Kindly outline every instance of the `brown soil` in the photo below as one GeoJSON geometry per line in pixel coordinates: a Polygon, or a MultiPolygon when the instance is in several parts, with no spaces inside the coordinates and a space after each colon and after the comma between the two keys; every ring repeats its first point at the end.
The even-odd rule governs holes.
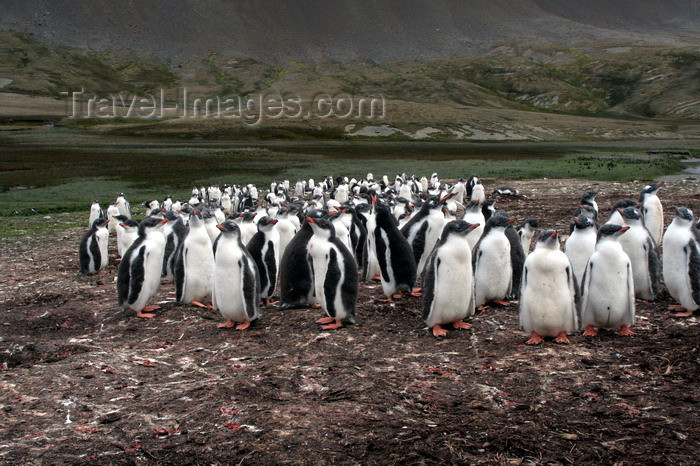
{"type": "MultiPolygon", "coordinates": [[[[151,322],[117,314],[114,263],[99,277],[77,277],[77,246],[81,231],[73,230],[56,237],[27,238],[1,245],[0,326],[0,463],[309,463],[313,464],[362,463],[630,463],[697,464],[700,433],[698,418],[700,358],[697,350],[700,336],[697,318],[669,320],[667,306],[673,303],[665,290],[656,304],[637,303],[638,319],[631,338],[604,331],[597,339],[573,335],[569,347],[548,342],[538,347],[525,347],[526,335],[518,329],[516,306],[489,309],[473,318],[474,329],[450,331],[447,338],[435,339],[423,327],[416,298],[390,305],[373,303],[382,291],[377,285],[362,286],[356,326],[323,332],[314,322],[320,310],[304,309],[281,312],[268,308],[259,322],[243,333],[215,328],[221,317],[215,312],[172,303],[173,285],[163,285],[158,297],[163,307],[151,322]]],[[[512,181],[487,179],[487,188],[512,183],[526,196],[497,202],[519,218],[538,217],[543,226],[565,230],[580,193],[593,183],[569,180],[512,181]]],[[[700,212],[698,184],[677,182],[661,189],[665,207],[681,204],[700,212]]],[[[641,183],[603,183],[598,200],[604,213],[618,197],[636,197],[641,183]]]]}

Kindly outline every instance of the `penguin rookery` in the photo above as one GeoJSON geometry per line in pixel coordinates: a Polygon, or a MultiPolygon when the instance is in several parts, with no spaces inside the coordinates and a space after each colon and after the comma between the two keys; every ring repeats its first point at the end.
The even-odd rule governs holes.
{"type": "MultiPolygon", "coordinates": [[[[571,206],[570,231],[562,252],[560,244],[561,233],[547,228],[539,234],[531,253],[532,240],[543,224],[536,218],[517,219],[494,205],[477,174],[451,182],[434,173],[428,178],[397,174],[392,183],[386,175],[376,180],[371,173],[362,179],[324,175],[321,181],[297,180],[292,189],[288,180],[271,182],[269,192],[250,185],[228,185],[194,188],[187,202],[167,195],[162,203],[152,198],[144,202],[145,218],[138,223],[123,192],[104,212],[96,199],[89,208],[90,227],[80,243],[80,273],[95,274],[107,267],[109,233],[116,234],[120,261],[117,285],[120,308],[147,319],[159,307],[151,302],[161,284],[174,287],[176,300],[182,304],[217,309],[225,320],[219,327],[243,330],[265,317],[260,309],[274,305],[273,298],[280,297],[276,312],[302,307],[320,308],[326,315],[316,321],[326,330],[341,328],[344,323],[372,325],[356,313],[359,287],[377,288],[378,282],[388,314],[395,300],[415,300],[426,326],[438,337],[447,335],[446,324],[456,329],[472,328],[465,320],[493,305],[509,307],[518,302],[520,326],[530,337],[527,344],[540,344],[548,337],[559,343],[569,343],[568,336],[584,330],[583,336],[597,336],[598,329],[613,329],[621,335],[634,335],[635,299],[654,302],[664,286],[677,303],[678,316],[689,316],[700,307],[700,234],[691,210],[678,205],[673,222],[663,234],[663,209],[657,194],[662,183],[640,186],[640,200],[616,199],[602,228],[596,190],[588,190],[571,206]]],[[[502,185],[491,192],[497,196],[523,196],[517,189],[502,185]]]]}

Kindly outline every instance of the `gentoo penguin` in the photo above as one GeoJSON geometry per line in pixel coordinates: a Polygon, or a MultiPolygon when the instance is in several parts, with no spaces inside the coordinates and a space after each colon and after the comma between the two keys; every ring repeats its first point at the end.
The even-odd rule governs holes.
{"type": "Polygon", "coordinates": [[[129,218],[131,218],[131,210],[129,202],[125,198],[124,193],[119,193],[119,194],[115,203],[119,211],[119,214],[127,216],[129,218]]]}
{"type": "Polygon", "coordinates": [[[105,217],[103,210],[98,200],[94,200],[91,206],[90,210],[89,221],[88,226],[91,227],[96,219],[105,217]]]}
{"type": "Polygon", "coordinates": [[[146,312],[160,308],[156,306],[145,306],[156,293],[160,284],[160,280],[165,242],[161,229],[163,224],[170,220],[148,217],[140,223],[137,239],[127,251],[119,265],[117,279],[118,301],[122,311],[129,309],[136,311],[138,318],[150,318],[155,315],[146,312]]]}
{"type": "Polygon", "coordinates": [[[472,200],[472,196],[473,190],[476,185],[481,183],[481,182],[476,174],[472,174],[474,175],[471,175],[467,182],[466,187],[466,194],[467,200],[472,200]]]}
{"type": "MultiPolygon", "coordinates": [[[[308,246],[313,234],[311,223],[305,220],[299,230],[288,244],[280,263],[280,302],[277,309],[282,310],[287,308],[314,304],[314,282],[311,264],[308,259],[308,246]]],[[[314,218],[320,218],[322,214],[318,211],[308,211],[307,216],[314,218]]]]}
{"type": "MultiPolygon", "coordinates": [[[[573,215],[573,218],[587,217],[593,222],[594,228],[597,232],[598,226],[597,217],[597,213],[594,208],[590,205],[586,204],[580,204],[575,211],[573,215]]],[[[569,234],[573,233],[575,226],[575,222],[572,220],[569,225],[569,234]]]]}
{"type": "Polygon", "coordinates": [[[126,219],[121,222],[120,225],[122,232],[118,240],[118,253],[121,258],[124,254],[138,237],[138,232],[139,222],[132,219],[126,219]]]}
{"type": "Polygon", "coordinates": [[[645,226],[640,212],[633,206],[620,211],[626,226],[630,229],[619,240],[620,245],[631,261],[634,281],[635,297],[649,301],[654,301],[659,292],[660,268],[660,257],[658,248],[649,231],[645,226]]]}
{"type": "Polygon", "coordinates": [[[115,204],[110,204],[107,209],[107,220],[109,220],[108,227],[109,234],[113,234],[116,235],[117,231],[117,226],[119,222],[117,218],[120,214],[119,210],[115,204]]]}
{"type": "Polygon", "coordinates": [[[491,301],[503,305],[509,305],[504,299],[511,294],[513,287],[513,267],[511,261],[511,244],[505,233],[505,229],[513,223],[515,219],[500,215],[494,215],[488,220],[482,236],[472,252],[472,259],[474,271],[475,287],[475,303],[478,309],[482,309],[483,305],[491,301]]]}
{"type": "Polygon", "coordinates": [[[490,199],[480,203],[482,207],[482,212],[486,221],[487,221],[493,216],[496,211],[495,206],[495,201],[492,199],[490,199]]]}
{"type": "Polygon", "coordinates": [[[330,213],[328,220],[333,224],[335,232],[335,237],[341,241],[348,249],[352,254],[352,245],[350,237],[350,232],[346,225],[345,218],[346,218],[345,211],[341,209],[330,213]]]}
{"type": "Polygon", "coordinates": [[[465,208],[462,219],[468,223],[478,225],[475,230],[469,233],[466,238],[470,248],[472,251],[482,235],[485,227],[486,220],[483,213],[481,203],[478,201],[471,201],[465,208]]]}
{"type": "Polygon", "coordinates": [[[412,215],[410,220],[406,223],[400,231],[407,240],[412,249],[413,255],[417,264],[417,271],[422,272],[428,257],[432,249],[439,239],[445,224],[445,216],[442,210],[442,206],[447,197],[439,198],[435,196],[427,200],[422,206],[420,210],[412,215]]]}
{"type": "Polygon", "coordinates": [[[531,337],[526,344],[542,344],[542,337],[553,337],[556,343],[570,343],[566,335],[577,331],[579,327],[577,304],[578,300],[577,285],[568,259],[559,247],[558,233],[554,230],[545,230],[539,235],[534,251],[526,258],[522,280],[519,314],[520,325],[531,337]]]}
{"type": "Polygon", "coordinates": [[[692,211],[684,207],[676,207],[676,216],[665,232],[663,239],[663,278],[669,293],[680,305],[669,306],[671,310],[684,311],[675,315],[679,317],[690,317],[700,306],[700,230],[694,227],[693,215],[692,211]]]}
{"type": "Polygon", "coordinates": [[[631,227],[611,224],[607,224],[599,229],[595,251],[589,259],[581,284],[582,301],[581,306],[581,316],[582,324],[585,328],[584,336],[597,336],[595,328],[599,327],[619,329],[620,335],[633,335],[629,328],[634,322],[635,317],[634,284],[632,265],[629,258],[620,244],[620,238],[631,227]]]}
{"type": "Polygon", "coordinates": [[[583,195],[579,204],[583,206],[588,206],[592,207],[594,214],[593,220],[597,222],[598,218],[599,211],[598,206],[595,200],[596,195],[598,194],[598,190],[587,190],[583,195]]]}
{"type": "Polygon", "coordinates": [[[212,292],[212,304],[222,315],[227,321],[217,326],[221,328],[231,328],[237,322],[236,330],[243,330],[249,327],[250,323],[260,317],[260,278],[254,260],[241,241],[239,227],[234,221],[229,220],[216,226],[222,232],[214,245],[214,255],[215,261],[212,292]]]}
{"type": "Polygon", "coordinates": [[[279,249],[280,253],[280,257],[284,257],[284,252],[296,233],[298,229],[292,219],[291,209],[287,207],[282,207],[278,212],[276,219],[279,222],[275,225],[280,237],[280,244],[279,249]]]}
{"type": "Polygon", "coordinates": [[[631,199],[623,199],[618,201],[613,205],[608,221],[605,223],[608,224],[623,225],[624,221],[619,211],[628,207],[632,207],[637,206],[637,202],[631,199]]]}
{"type": "Polygon", "coordinates": [[[218,223],[216,218],[213,214],[209,209],[204,209],[202,212],[202,217],[204,221],[205,228],[212,244],[213,245],[216,240],[221,233],[220,229],[217,228],[218,223]]]}
{"type": "Polygon", "coordinates": [[[164,217],[170,221],[165,224],[163,232],[166,241],[164,253],[162,274],[167,281],[175,281],[175,261],[178,249],[184,238],[187,234],[188,228],[179,214],[172,210],[165,212],[164,217]]]}
{"type": "Polygon", "coordinates": [[[239,226],[241,233],[241,239],[246,245],[250,240],[257,232],[257,225],[253,222],[256,215],[256,212],[244,212],[240,214],[234,220],[239,226]]]}
{"type": "Polygon", "coordinates": [[[383,291],[390,302],[394,294],[407,292],[411,293],[416,280],[417,269],[411,246],[398,228],[396,221],[389,209],[385,204],[378,200],[375,193],[372,197],[376,214],[376,225],[373,232],[373,245],[380,271],[383,291]]]}
{"type": "Polygon", "coordinates": [[[476,184],[475,184],[472,190],[471,195],[471,201],[480,201],[482,204],[486,199],[485,190],[483,186],[480,181],[476,184]]]}
{"type": "Polygon", "coordinates": [[[533,218],[529,218],[524,221],[517,230],[518,237],[520,238],[521,246],[523,249],[523,251],[526,258],[529,253],[532,239],[536,230],[540,227],[537,220],[533,218]]]}
{"type": "Polygon", "coordinates": [[[445,336],[448,332],[442,328],[442,324],[452,324],[455,329],[459,328],[464,329],[470,328],[471,324],[463,322],[464,318],[475,314],[475,303],[473,273],[471,262],[471,250],[466,239],[480,225],[468,223],[462,220],[454,220],[445,225],[440,239],[430,254],[422,279],[422,313],[425,324],[431,328],[434,336],[445,336]]]}
{"type": "Polygon", "coordinates": [[[172,197],[171,195],[167,195],[162,203],[162,209],[166,211],[168,211],[172,210],[173,202],[172,197]]]}
{"type": "Polygon", "coordinates": [[[193,304],[200,307],[205,307],[204,301],[211,299],[214,260],[211,240],[207,232],[200,212],[193,209],[189,219],[189,229],[179,248],[175,262],[175,284],[177,301],[183,304],[193,304]]]}
{"type": "Polygon", "coordinates": [[[595,250],[597,238],[597,233],[593,220],[586,216],[582,215],[574,218],[574,229],[565,244],[564,251],[571,264],[577,283],[581,282],[588,260],[595,250]]]}
{"type": "Polygon", "coordinates": [[[333,329],[341,327],[343,319],[350,323],[355,323],[355,312],[358,290],[358,272],[356,262],[349,249],[335,235],[335,230],[333,225],[328,219],[306,217],[306,221],[310,223],[314,233],[314,240],[309,243],[308,254],[313,267],[315,295],[318,302],[329,317],[321,318],[315,322],[322,324],[322,329],[333,329]]]}
{"type": "Polygon", "coordinates": [[[270,299],[273,295],[275,291],[280,263],[279,249],[280,245],[280,237],[279,232],[274,228],[277,221],[268,216],[263,216],[258,222],[257,226],[258,230],[246,246],[253,259],[257,266],[259,272],[261,289],[260,295],[266,304],[271,304],[270,299]]]}
{"type": "Polygon", "coordinates": [[[145,217],[151,216],[152,213],[160,209],[160,204],[157,200],[153,199],[145,201],[142,204],[146,209],[145,217]]]}
{"type": "Polygon", "coordinates": [[[519,191],[515,188],[508,186],[501,186],[492,192],[492,194],[504,195],[511,196],[517,196],[519,195],[519,191]]]}
{"type": "Polygon", "coordinates": [[[109,233],[107,227],[109,220],[102,218],[98,218],[93,223],[91,227],[82,237],[79,248],[80,274],[94,274],[106,268],[109,259],[107,250],[109,233]]]}
{"type": "Polygon", "coordinates": [[[658,190],[665,182],[659,182],[654,184],[645,186],[642,190],[640,196],[641,210],[644,217],[644,224],[648,229],[652,237],[657,244],[662,240],[664,222],[663,207],[657,195],[658,190]]]}

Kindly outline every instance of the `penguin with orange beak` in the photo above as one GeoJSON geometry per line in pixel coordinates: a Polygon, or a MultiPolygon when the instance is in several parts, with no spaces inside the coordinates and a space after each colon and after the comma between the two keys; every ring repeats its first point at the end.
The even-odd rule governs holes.
{"type": "Polygon", "coordinates": [[[258,232],[251,238],[246,247],[256,264],[260,275],[261,297],[266,304],[277,304],[269,302],[275,291],[280,263],[280,236],[278,231],[275,227],[278,221],[268,216],[263,216],[257,223],[258,232]]]}

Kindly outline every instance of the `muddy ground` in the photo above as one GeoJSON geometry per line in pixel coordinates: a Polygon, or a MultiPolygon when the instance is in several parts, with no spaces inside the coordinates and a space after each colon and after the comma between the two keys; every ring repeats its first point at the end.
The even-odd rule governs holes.
{"type": "MultiPolygon", "coordinates": [[[[472,319],[473,329],[450,331],[447,338],[436,339],[423,327],[416,298],[392,305],[374,303],[382,287],[362,285],[357,325],[324,332],[313,321],[322,315],[315,309],[265,310],[263,318],[245,333],[215,327],[222,320],[216,312],[173,303],[173,285],[162,286],[157,299],[163,305],[156,319],[146,321],[117,315],[114,255],[107,272],[95,277],[78,277],[77,246],[82,232],[79,228],[48,237],[27,238],[1,244],[0,311],[0,463],[308,463],[312,464],[387,463],[519,463],[696,464],[700,446],[700,355],[697,350],[700,337],[697,317],[683,320],[670,319],[666,307],[673,302],[665,291],[654,305],[637,302],[636,336],[623,337],[608,331],[593,339],[576,335],[568,347],[548,342],[538,347],[525,347],[526,335],[518,329],[516,306],[488,309],[472,319]]],[[[523,197],[497,201],[520,219],[537,216],[543,226],[565,230],[581,192],[591,186],[600,188],[599,203],[604,213],[618,198],[636,196],[643,183],[593,183],[575,180],[529,181],[485,180],[488,189],[507,183],[522,189],[523,197]]],[[[665,207],[681,204],[700,212],[700,191],[696,182],[673,182],[661,189],[665,207]]]]}

